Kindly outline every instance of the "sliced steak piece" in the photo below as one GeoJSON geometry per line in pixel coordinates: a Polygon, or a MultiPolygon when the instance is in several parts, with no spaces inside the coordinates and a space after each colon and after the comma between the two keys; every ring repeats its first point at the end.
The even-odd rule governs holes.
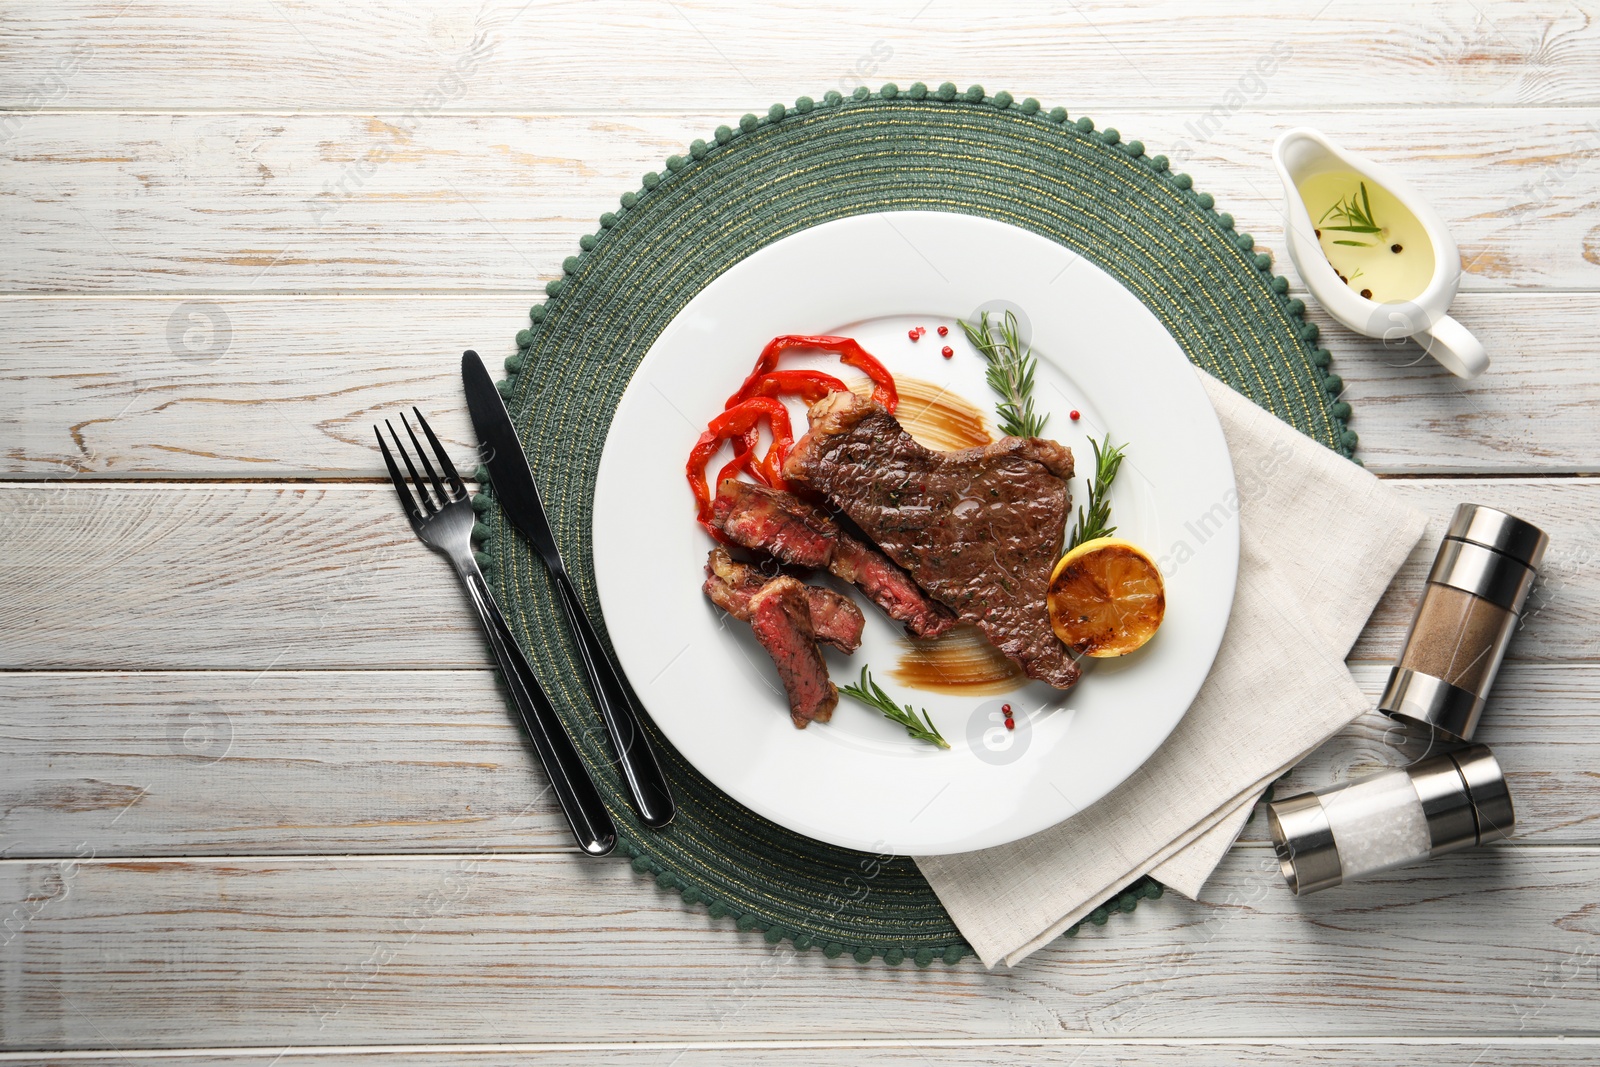
{"type": "Polygon", "coordinates": [[[815,639],[804,585],[795,579],[784,576],[768,582],[750,598],[750,624],[758,640],[773,659],[786,692],[794,725],[802,730],[812,721],[829,722],[838,701],[837,689],[831,681],[815,639]]]}
{"type": "Polygon", "coordinates": [[[905,623],[909,631],[918,637],[933,637],[948,631],[956,622],[953,612],[929,598],[904,571],[878,550],[846,532],[826,513],[786,492],[730,478],[720,485],[714,505],[713,523],[738,545],[770,554],[782,563],[816,569],[824,568],[855,585],[892,618],[905,623]]]}
{"type": "Polygon", "coordinates": [[[851,654],[860,646],[864,623],[864,617],[859,607],[849,598],[828,589],[806,584],[806,594],[814,632],[818,641],[832,646],[846,654],[851,654]]]}
{"type": "Polygon", "coordinates": [[[905,623],[909,632],[922,639],[941,636],[958,623],[954,613],[928,596],[907,574],[876,548],[841,532],[830,566],[830,572],[862,589],[889,617],[905,623]]]}
{"type": "MultiPolygon", "coordinates": [[[[728,613],[743,621],[750,621],[752,597],[773,578],[754,567],[735,561],[723,547],[711,549],[706,566],[707,578],[703,588],[710,599],[728,613]]],[[[862,612],[850,599],[830,589],[803,584],[815,636],[818,641],[829,644],[848,654],[859,647],[864,624],[862,612]]]]}
{"type": "Polygon", "coordinates": [[[815,569],[829,569],[841,533],[836,522],[824,512],[788,493],[736,479],[728,479],[720,483],[713,505],[713,524],[738,545],[767,553],[784,564],[815,569]]]}
{"type": "Polygon", "coordinates": [[[809,432],[796,444],[785,467],[785,478],[825,495],[926,591],[982,630],[986,637],[1029,676],[1060,688],[1072,687],[1081,672],[1052,628],[1045,599],[1050,573],[1061,551],[1070,501],[1067,480],[1074,470],[1071,451],[1053,441],[1007,437],[983,447],[941,453],[920,445],[879,405],[849,393],[834,393],[811,406],[809,432]]]}

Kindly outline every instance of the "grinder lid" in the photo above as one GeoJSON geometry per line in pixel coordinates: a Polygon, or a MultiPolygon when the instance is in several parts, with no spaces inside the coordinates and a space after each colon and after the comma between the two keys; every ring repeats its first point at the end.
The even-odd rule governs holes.
{"type": "Polygon", "coordinates": [[[1535,570],[1539,567],[1548,544],[1548,536],[1539,528],[1509,513],[1482,505],[1463,503],[1458,506],[1445,534],[1445,538],[1477,544],[1508,556],[1535,570]]]}

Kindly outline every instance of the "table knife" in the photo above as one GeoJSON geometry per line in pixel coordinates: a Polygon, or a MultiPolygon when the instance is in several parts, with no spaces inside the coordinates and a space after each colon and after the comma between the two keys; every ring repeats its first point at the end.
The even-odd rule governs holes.
{"type": "Polygon", "coordinates": [[[593,701],[601,714],[634,805],[645,825],[659,828],[670,823],[676,808],[660,763],[642,726],[643,714],[615,662],[606,651],[582,605],[562,559],[527,460],[504,402],[480,357],[470,349],[462,356],[462,374],[470,414],[498,504],[542,559],[557,590],[559,600],[578,648],[593,701]]]}

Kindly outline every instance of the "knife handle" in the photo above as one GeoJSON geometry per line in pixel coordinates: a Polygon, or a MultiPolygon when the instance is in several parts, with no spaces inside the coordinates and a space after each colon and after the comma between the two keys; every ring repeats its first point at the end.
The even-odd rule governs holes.
{"type": "Polygon", "coordinates": [[[566,617],[577,644],[593,697],[612,740],[623,775],[642,822],[653,828],[665,827],[675,816],[675,804],[666,779],[641,721],[641,714],[617,667],[605,650],[593,628],[565,569],[553,569],[552,575],[566,617]]]}

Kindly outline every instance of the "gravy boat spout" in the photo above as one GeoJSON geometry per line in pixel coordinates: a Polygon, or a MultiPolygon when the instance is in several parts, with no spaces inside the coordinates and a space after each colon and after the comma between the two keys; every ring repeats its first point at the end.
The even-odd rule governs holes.
{"type": "MultiPolygon", "coordinates": [[[[1462,277],[1459,252],[1442,220],[1409,183],[1389,169],[1343,149],[1316,130],[1302,127],[1286,131],[1274,144],[1273,159],[1284,188],[1285,233],[1289,254],[1308,290],[1336,321],[1359,333],[1395,344],[1409,337],[1422,345],[1428,354],[1453,373],[1467,379],[1478,377],[1490,364],[1484,348],[1477,338],[1446,313],[1462,277]],[[1356,270],[1347,279],[1334,265],[1324,244],[1372,249],[1372,255],[1401,254],[1402,244],[1389,245],[1390,234],[1380,213],[1405,222],[1430,244],[1432,262],[1425,284],[1393,298],[1359,286],[1356,270]],[[1336,176],[1349,176],[1351,189],[1336,202],[1307,204],[1306,186],[1336,182],[1336,176]],[[1373,209],[1368,196],[1376,188],[1383,211],[1373,209]]],[[[1420,241],[1410,241],[1412,256],[1425,254],[1420,241]]],[[[1332,248],[1331,252],[1347,253],[1347,248],[1332,248]]]]}

